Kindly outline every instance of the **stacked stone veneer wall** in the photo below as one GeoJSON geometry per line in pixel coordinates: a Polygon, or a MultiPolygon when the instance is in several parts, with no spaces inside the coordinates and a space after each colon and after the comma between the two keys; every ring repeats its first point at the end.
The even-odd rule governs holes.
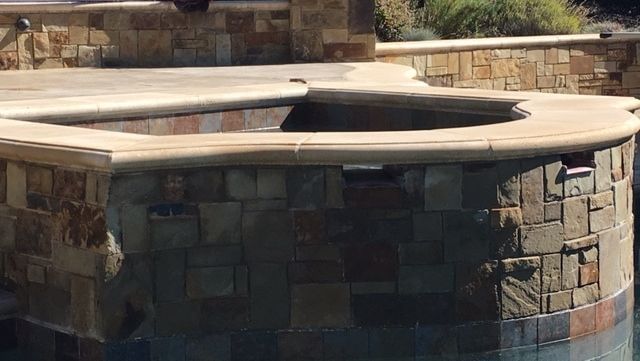
{"type": "Polygon", "coordinates": [[[457,51],[455,43],[441,50],[436,48],[422,52],[402,51],[399,43],[399,50],[391,55],[379,55],[377,60],[413,66],[425,81],[431,85],[461,88],[475,88],[499,90],[534,91],[557,93],[601,95],[640,96],[640,39],[616,42],[608,41],[592,41],[568,40],[551,45],[544,45],[547,39],[539,36],[540,43],[530,42],[526,46],[518,46],[516,37],[509,47],[501,46],[498,38],[493,46],[485,47],[479,46],[475,48],[466,46],[457,51]]]}
{"type": "Polygon", "coordinates": [[[283,166],[211,167],[112,175],[28,162],[2,161],[2,180],[6,180],[6,206],[0,219],[3,270],[20,299],[19,339],[25,350],[44,360],[60,355],[79,360],[172,360],[214,356],[221,360],[276,360],[414,357],[530,345],[579,336],[611,327],[632,313],[633,240],[630,181],[632,174],[633,140],[620,145],[594,152],[595,170],[567,176],[559,156],[486,163],[384,166],[383,170],[354,171],[338,166],[283,166]]]}
{"type": "MultiPolygon", "coordinates": [[[[104,67],[213,66],[290,63],[294,62],[356,60],[370,60],[374,58],[373,9],[366,6],[372,2],[363,0],[350,0],[333,2],[307,1],[291,6],[286,2],[249,2],[244,5],[237,1],[225,6],[213,3],[207,13],[181,13],[169,6],[161,5],[135,7],[111,10],[108,4],[88,10],[78,7],[67,11],[3,13],[0,4],[0,70],[84,67],[104,67]],[[21,15],[31,20],[32,28],[23,32],[16,29],[15,23],[21,15]]],[[[48,9],[55,9],[55,5],[46,5],[48,9]]]]}

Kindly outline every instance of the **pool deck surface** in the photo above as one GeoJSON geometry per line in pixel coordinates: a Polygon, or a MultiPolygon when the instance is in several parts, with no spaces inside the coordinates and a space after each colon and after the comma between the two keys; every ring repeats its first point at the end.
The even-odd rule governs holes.
{"type": "Polygon", "coordinates": [[[528,157],[609,146],[627,139],[640,129],[640,121],[630,113],[640,108],[640,101],[634,98],[564,95],[429,87],[413,78],[416,72],[409,67],[374,62],[370,63],[321,64],[239,67],[151,69],[77,69],[5,72],[0,83],[0,125],[0,156],[56,164],[63,164],[115,173],[162,168],[238,164],[341,164],[481,161],[528,157]],[[56,125],[65,123],[161,113],[203,112],[297,104],[306,101],[374,105],[390,107],[512,113],[516,121],[451,129],[409,131],[329,133],[227,133],[160,136],[121,133],[56,125]]]}

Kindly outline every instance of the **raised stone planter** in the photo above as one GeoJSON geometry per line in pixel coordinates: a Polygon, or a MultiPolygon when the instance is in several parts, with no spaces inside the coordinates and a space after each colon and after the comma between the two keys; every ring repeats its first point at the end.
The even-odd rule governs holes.
{"type": "MultiPolygon", "coordinates": [[[[633,305],[633,241],[631,189],[634,137],[640,123],[631,113],[640,103],[632,98],[577,97],[429,88],[406,78],[406,67],[375,64],[287,67],[259,79],[262,68],[239,68],[253,84],[225,84],[213,69],[197,73],[204,85],[194,97],[191,87],[175,84],[170,98],[138,96],[127,105],[111,112],[103,110],[129,93],[75,98],[75,102],[50,94],[60,106],[54,117],[28,106],[53,102],[29,97],[0,103],[0,112],[42,123],[0,120],[2,178],[6,183],[2,250],[5,278],[15,289],[20,310],[19,335],[25,350],[41,355],[45,349],[68,353],[81,360],[116,360],[212,356],[225,360],[281,359],[414,358],[536,345],[604,331],[625,320],[633,305]],[[307,85],[285,82],[295,71],[303,79],[321,70],[325,75],[307,85]],[[586,169],[576,166],[575,159],[593,160],[586,169]],[[76,127],[45,124],[53,119],[76,127]],[[151,116],[140,116],[154,106],[159,110],[151,116]]],[[[154,87],[189,69],[154,73],[141,84],[154,87]]],[[[94,70],[94,82],[110,81],[94,70]]]]}

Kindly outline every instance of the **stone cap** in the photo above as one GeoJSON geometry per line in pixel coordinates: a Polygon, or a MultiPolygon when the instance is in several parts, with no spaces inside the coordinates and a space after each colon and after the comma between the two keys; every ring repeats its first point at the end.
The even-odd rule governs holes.
{"type": "Polygon", "coordinates": [[[566,95],[427,87],[424,83],[412,80],[415,70],[403,66],[379,63],[353,63],[349,64],[310,64],[263,67],[109,70],[92,69],[31,72],[12,72],[0,88],[0,100],[4,92],[10,100],[0,101],[0,116],[32,121],[0,119],[0,157],[84,168],[115,173],[162,169],[208,166],[270,164],[275,165],[306,164],[310,165],[443,163],[466,161],[489,161],[564,153],[610,146],[627,140],[640,129],[640,120],[629,112],[640,109],[640,101],[633,98],[566,95]],[[305,101],[346,104],[362,104],[405,108],[436,109],[505,114],[511,113],[514,120],[495,124],[432,130],[365,132],[226,133],[159,136],[121,133],[41,123],[73,118],[116,117],[133,114],[147,114],[153,109],[166,110],[212,111],[223,109],[297,104],[305,101]],[[67,78],[67,84],[77,78],[84,96],[64,88],[55,81],[61,77],[67,78]],[[12,84],[26,81],[30,78],[40,92],[12,91],[12,84]],[[125,86],[116,72],[131,78],[125,86]],[[303,79],[303,82],[287,82],[287,78],[303,79]],[[94,88],[82,83],[81,78],[92,84],[94,88]]]}
{"type": "Polygon", "coordinates": [[[579,34],[575,35],[526,36],[518,37],[481,38],[475,39],[438,40],[430,41],[398,42],[376,43],[376,57],[415,54],[433,54],[463,51],[484,50],[489,49],[512,48],[551,47],[559,47],[577,44],[581,45],[590,44],[603,44],[640,41],[640,34],[633,36],[628,36],[623,39],[615,38],[601,39],[599,34],[579,34]]]}
{"type": "MultiPolygon", "coordinates": [[[[172,1],[135,1],[113,2],[102,2],[90,3],[78,1],[72,1],[68,2],[0,2],[0,13],[7,13],[11,14],[20,13],[57,13],[80,12],[113,11],[138,11],[155,12],[178,11],[172,1]]],[[[211,2],[208,12],[213,12],[223,10],[229,10],[256,9],[269,11],[280,10],[286,10],[290,8],[290,1],[219,1],[211,2]]]]}

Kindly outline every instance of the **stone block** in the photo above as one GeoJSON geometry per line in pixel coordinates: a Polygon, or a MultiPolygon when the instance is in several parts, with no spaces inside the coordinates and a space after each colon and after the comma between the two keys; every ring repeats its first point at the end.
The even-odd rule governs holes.
{"type": "Polygon", "coordinates": [[[313,262],[300,262],[290,263],[288,271],[289,277],[289,282],[293,284],[322,283],[343,282],[343,265],[334,261],[315,261],[313,262]]]}
{"type": "Polygon", "coordinates": [[[201,308],[198,302],[188,301],[190,302],[162,303],[158,304],[155,309],[156,327],[156,336],[194,335],[198,333],[200,328],[201,314],[201,308]]]}
{"type": "Polygon", "coordinates": [[[245,252],[246,261],[250,263],[259,262],[286,262],[295,258],[293,225],[290,213],[281,211],[265,211],[263,212],[245,212],[242,221],[242,235],[245,252]],[[265,232],[268,228],[269,232],[265,232]]]}
{"type": "Polygon", "coordinates": [[[620,283],[621,255],[619,243],[620,239],[619,230],[616,228],[604,231],[598,234],[599,260],[599,283],[602,297],[606,297],[616,292],[620,289],[620,283]]]}
{"type": "Polygon", "coordinates": [[[463,208],[470,209],[483,209],[492,208],[497,206],[497,185],[496,187],[497,178],[496,167],[492,164],[482,164],[478,165],[468,165],[464,167],[462,188],[463,208]]]}
{"type": "Polygon", "coordinates": [[[122,241],[124,253],[148,251],[150,247],[149,238],[149,228],[147,212],[147,207],[138,205],[126,205],[122,207],[120,216],[122,227],[122,241]]]}
{"type": "Polygon", "coordinates": [[[489,217],[486,211],[469,211],[465,212],[450,212],[444,213],[444,256],[445,262],[458,261],[471,261],[484,259],[488,258],[492,239],[492,235],[490,231],[489,217]]]}
{"type": "Polygon", "coordinates": [[[544,219],[544,207],[543,203],[544,191],[544,170],[542,166],[539,166],[539,162],[534,161],[530,162],[526,162],[522,164],[521,184],[522,184],[522,206],[523,220],[524,224],[536,224],[543,223],[544,219]]]}
{"type": "Polygon", "coordinates": [[[581,287],[587,285],[598,282],[598,262],[592,262],[585,264],[579,266],[579,284],[581,287]]]}
{"type": "Polygon", "coordinates": [[[51,169],[42,167],[34,166],[28,166],[26,171],[27,173],[27,191],[32,192],[36,192],[42,194],[52,194],[53,186],[53,172],[51,169]]]}
{"type": "Polygon", "coordinates": [[[542,295],[542,313],[551,313],[564,310],[570,309],[572,306],[572,290],[564,291],[548,294],[542,295]]]}
{"type": "Polygon", "coordinates": [[[41,266],[37,265],[29,264],[27,266],[27,280],[30,282],[43,284],[46,282],[45,273],[45,268],[41,266]]]}
{"type": "Polygon", "coordinates": [[[283,264],[274,264],[261,263],[250,265],[249,270],[250,284],[250,290],[251,327],[256,328],[285,328],[289,326],[290,308],[289,290],[287,279],[287,267],[283,264]]]}
{"type": "Polygon", "coordinates": [[[502,266],[505,272],[501,277],[501,319],[509,319],[530,316],[540,313],[540,262],[538,257],[531,257],[527,258],[502,261],[502,266]]]}
{"type": "Polygon", "coordinates": [[[594,160],[596,165],[595,170],[595,192],[598,193],[607,191],[611,189],[611,176],[610,176],[612,168],[611,157],[611,152],[609,148],[604,150],[594,152],[594,160]]]}
{"type": "Polygon", "coordinates": [[[201,267],[224,266],[236,265],[242,263],[243,254],[241,245],[232,245],[228,246],[217,246],[193,248],[187,249],[187,265],[190,267],[201,267]]]}
{"type": "Polygon", "coordinates": [[[176,248],[187,247],[192,246],[198,243],[200,237],[198,223],[198,218],[194,216],[185,215],[183,216],[162,217],[152,216],[149,220],[150,224],[151,244],[153,250],[176,248]]]}
{"type": "Polygon", "coordinates": [[[264,199],[283,198],[287,198],[286,179],[286,173],[284,170],[272,169],[259,169],[257,172],[257,196],[264,199]]]}
{"type": "Polygon", "coordinates": [[[549,222],[560,221],[562,218],[562,203],[560,202],[553,202],[549,203],[545,203],[544,207],[545,213],[545,222],[549,222]]]}
{"type": "Polygon", "coordinates": [[[307,332],[291,331],[278,334],[278,350],[279,360],[292,361],[304,359],[305,360],[316,360],[321,361],[323,358],[323,348],[322,333],[318,331],[314,332],[307,332]]]}
{"type": "Polygon", "coordinates": [[[265,360],[274,361],[278,359],[277,346],[277,334],[265,331],[255,331],[253,332],[245,332],[235,333],[231,335],[231,361],[258,361],[265,360]]]}
{"type": "Polygon", "coordinates": [[[497,173],[498,193],[498,205],[501,207],[510,207],[519,206],[520,202],[520,183],[519,164],[515,161],[502,161],[497,163],[496,169],[497,173]]]}
{"type": "Polygon", "coordinates": [[[370,243],[359,245],[350,245],[344,249],[345,280],[352,282],[365,282],[396,281],[398,264],[397,248],[392,245],[381,243],[370,243]]]}
{"type": "Polygon", "coordinates": [[[598,210],[591,211],[589,214],[589,228],[591,233],[596,233],[605,229],[613,227],[615,222],[615,209],[613,206],[609,206],[598,210]]]}
{"type": "Polygon", "coordinates": [[[391,328],[389,329],[375,329],[371,330],[369,335],[370,349],[370,354],[383,359],[403,360],[414,359],[414,338],[415,338],[413,329],[407,328],[391,328]]]}
{"type": "Polygon", "coordinates": [[[413,241],[435,241],[442,240],[442,223],[442,214],[438,212],[428,212],[424,213],[413,213],[413,241]]]}
{"type": "Polygon", "coordinates": [[[457,210],[462,208],[462,166],[428,166],[425,172],[425,210],[457,210]]]}
{"type": "Polygon", "coordinates": [[[623,72],[622,75],[622,87],[626,89],[631,88],[636,88],[640,87],[640,72],[623,72]]]}
{"type": "Polygon", "coordinates": [[[598,258],[598,248],[594,247],[589,247],[591,248],[584,249],[580,251],[579,256],[579,260],[581,264],[586,264],[588,263],[597,262],[598,258]]]}
{"type": "Polygon", "coordinates": [[[25,210],[18,210],[16,214],[15,237],[15,241],[16,249],[20,252],[47,258],[51,257],[52,247],[52,242],[62,242],[62,236],[61,227],[56,223],[54,218],[47,213],[36,212],[25,210]]]}
{"type": "Polygon", "coordinates": [[[564,200],[563,205],[563,217],[564,233],[565,239],[569,240],[586,236],[589,232],[588,197],[579,197],[577,198],[569,198],[564,200]]]}
{"type": "MultiPolygon", "coordinates": [[[[177,360],[204,361],[212,359],[216,360],[227,361],[231,361],[231,340],[229,335],[209,335],[188,340],[186,343],[186,350],[183,350],[182,356],[177,360]]],[[[176,338],[171,338],[172,342],[175,342],[176,338]]],[[[165,361],[170,361],[173,359],[168,359],[165,361]]],[[[183,340],[183,349],[185,346],[183,340]]]]}
{"type": "Polygon", "coordinates": [[[582,195],[593,194],[595,189],[595,174],[594,170],[584,174],[578,174],[565,177],[564,187],[564,191],[565,197],[573,197],[582,195]]]}
{"type": "Polygon", "coordinates": [[[500,307],[500,302],[498,298],[498,293],[497,260],[492,262],[474,263],[461,263],[456,265],[455,296],[455,308],[456,320],[461,322],[470,321],[495,320],[498,316],[500,307]]]}
{"type": "Polygon", "coordinates": [[[357,283],[351,283],[351,294],[354,295],[380,294],[392,294],[396,293],[396,282],[359,282],[357,283]]]}
{"type": "Polygon", "coordinates": [[[291,325],[295,327],[346,327],[350,321],[350,293],[348,284],[310,284],[306,285],[297,285],[292,288],[292,298],[291,325]]]}
{"type": "Polygon", "coordinates": [[[326,206],[332,208],[340,208],[344,207],[343,190],[343,184],[342,169],[337,167],[326,167],[325,170],[325,188],[326,206]]]}
{"type": "Polygon", "coordinates": [[[187,270],[186,275],[186,290],[187,296],[193,299],[204,298],[209,298],[232,295],[234,292],[234,267],[208,267],[206,268],[195,268],[187,270]]]}
{"type": "Polygon", "coordinates": [[[491,61],[491,54],[490,50],[477,50],[472,52],[472,62],[473,66],[490,65],[491,61]]]}
{"type": "Polygon", "coordinates": [[[558,160],[554,162],[545,164],[544,169],[545,193],[545,201],[557,201],[563,199],[563,183],[565,175],[565,172],[561,161],[558,160]]]}
{"type": "Polygon", "coordinates": [[[70,294],[64,291],[55,289],[47,285],[33,283],[29,283],[27,291],[29,296],[28,305],[29,315],[34,318],[42,322],[52,323],[64,327],[70,327],[71,320],[70,294]]]}
{"type": "Polygon", "coordinates": [[[257,196],[257,183],[255,171],[250,169],[232,169],[224,172],[226,192],[229,198],[239,200],[255,199],[257,196]]]}
{"type": "Polygon", "coordinates": [[[323,208],[325,204],[325,177],[323,169],[303,168],[292,168],[287,170],[287,191],[290,208],[303,209],[316,209],[323,208]]]}
{"type": "Polygon", "coordinates": [[[98,323],[96,289],[96,280],[77,276],[72,276],[70,286],[70,301],[72,313],[71,316],[71,322],[75,331],[84,334],[89,334],[97,331],[98,323]]]}
{"type": "Polygon", "coordinates": [[[6,200],[8,205],[14,207],[27,207],[27,179],[25,164],[11,162],[7,162],[6,169],[6,188],[7,186],[6,195],[6,200]]]}
{"type": "Polygon", "coordinates": [[[332,361],[358,359],[367,359],[369,352],[369,346],[368,333],[366,330],[354,329],[348,329],[344,330],[327,330],[323,331],[323,336],[324,354],[325,360],[332,361]]]}
{"type": "Polygon", "coordinates": [[[160,66],[169,65],[173,59],[171,31],[169,30],[140,30],[138,33],[138,54],[140,64],[147,66],[160,66]]]}
{"type": "Polygon", "coordinates": [[[92,46],[78,45],[78,66],[83,67],[101,67],[102,63],[101,51],[100,46],[92,46]]]}
{"type": "Polygon", "coordinates": [[[240,202],[228,202],[224,203],[200,203],[199,208],[202,243],[213,244],[227,244],[238,243],[241,241],[242,219],[242,207],[240,202]]]}
{"type": "Polygon", "coordinates": [[[582,306],[595,303],[600,297],[599,288],[597,283],[595,283],[590,285],[582,287],[576,288],[573,291],[572,298],[573,308],[582,306]]]}
{"type": "Polygon", "coordinates": [[[610,206],[614,205],[614,196],[612,191],[606,191],[606,192],[595,194],[589,197],[589,210],[591,211],[601,209],[610,206]]]}
{"type": "Polygon", "coordinates": [[[562,272],[561,270],[562,258],[561,254],[549,254],[551,255],[546,255],[541,258],[542,263],[541,274],[541,285],[542,289],[541,292],[546,293],[556,292],[561,290],[562,272]]]}
{"type": "MultiPolygon", "coordinates": [[[[491,67],[489,66],[479,66],[473,68],[473,79],[490,79],[491,77],[491,67]]],[[[441,74],[436,74],[439,75],[441,74]]]]}
{"type": "Polygon", "coordinates": [[[159,302],[171,302],[183,300],[185,292],[185,254],[184,250],[172,250],[168,251],[154,252],[155,284],[155,299],[159,302]]]}
{"type": "Polygon", "coordinates": [[[398,279],[398,289],[400,294],[412,294],[435,293],[447,293],[452,291],[454,287],[454,267],[449,264],[445,265],[423,265],[401,266],[399,270],[398,279]]]}
{"type": "Polygon", "coordinates": [[[245,329],[249,326],[250,308],[249,300],[245,297],[219,297],[202,301],[200,328],[202,333],[209,334],[215,332],[231,330],[245,329]]]}
{"type": "Polygon", "coordinates": [[[520,61],[516,59],[501,59],[499,60],[495,60],[491,62],[491,71],[492,77],[498,78],[514,76],[518,76],[520,73],[520,61]]]}
{"type": "Polygon", "coordinates": [[[531,63],[544,62],[545,62],[545,50],[541,49],[532,49],[527,51],[527,62],[531,63]]]}
{"type": "Polygon", "coordinates": [[[323,211],[295,211],[293,214],[293,219],[295,236],[297,243],[310,244],[323,243],[326,237],[325,214],[323,211]]]}
{"type": "Polygon", "coordinates": [[[618,182],[613,183],[614,198],[615,210],[615,223],[619,224],[623,222],[627,219],[629,210],[628,209],[628,194],[629,190],[628,185],[628,179],[623,180],[618,182]]]}
{"type": "Polygon", "coordinates": [[[579,256],[575,252],[570,254],[562,254],[562,290],[569,290],[579,286],[579,256]]]}
{"type": "Polygon", "coordinates": [[[501,208],[499,209],[493,209],[490,214],[491,218],[491,223],[492,227],[497,229],[506,228],[515,228],[520,226],[523,222],[521,208],[501,208]]]}
{"type": "Polygon", "coordinates": [[[472,71],[473,67],[472,56],[472,52],[467,51],[465,52],[461,52],[459,60],[460,62],[460,71],[459,75],[461,80],[468,80],[472,79],[472,71]]]}
{"type": "Polygon", "coordinates": [[[564,238],[564,232],[562,224],[558,222],[554,222],[536,226],[527,226],[521,227],[521,244],[523,255],[537,255],[551,253],[557,253],[562,250],[564,238]]]}
{"type": "Polygon", "coordinates": [[[537,68],[535,63],[527,63],[521,65],[520,74],[521,82],[520,86],[522,90],[529,90],[537,88],[537,68]]]}
{"type": "MultiPolygon", "coordinates": [[[[216,169],[212,169],[208,170],[199,170],[185,177],[185,199],[192,201],[218,201],[224,199],[225,189],[223,172],[216,169]]],[[[201,124],[201,133],[203,130],[201,124]]]]}
{"type": "Polygon", "coordinates": [[[593,74],[594,72],[595,65],[593,56],[572,56],[570,60],[570,68],[571,74],[593,74]]]}
{"type": "MultiPolygon", "coordinates": [[[[171,337],[169,338],[162,338],[151,340],[149,346],[151,359],[155,361],[170,361],[174,360],[179,361],[185,361],[185,355],[187,351],[184,337],[171,337]]],[[[197,358],[197,356],[191,359],[200,361],[203,358],[197,358]]]]}
{"type": "Polygon", "coordinates": [[[421,242],[417,243],[401,243],[398,250],[399,262],[403,265],[434,264],[442,263],[442,256],[443,248],[441,242],[421,242]]]}
{"type": "Polygon", "coordinates": [[[16,247],[16,217],[10,215],[6,215],[2,214],[4,215],[0,215],[0,249],[7,251],[13,251],[16,247]]]}

